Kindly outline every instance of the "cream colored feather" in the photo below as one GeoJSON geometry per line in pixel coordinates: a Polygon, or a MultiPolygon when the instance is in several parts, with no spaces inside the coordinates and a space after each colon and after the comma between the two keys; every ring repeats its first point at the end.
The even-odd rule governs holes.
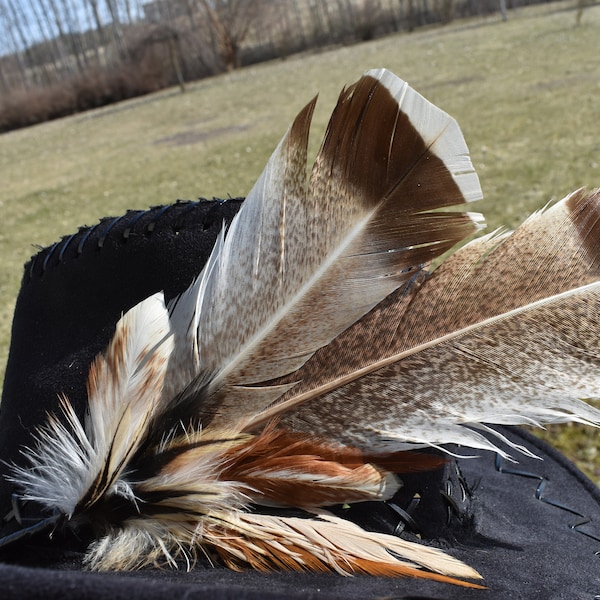
{"type": "Polygon", "coordinates": [[[173,349],[173,343],[167,310],[161,293],[150,297],[133,308],[119,320],[113,337],[105,353],[97,356],[91,367],[87,383],[88,391],[88,408],[84,426],[80,423],[67,399],[62,402],[66,426],[55,416],[50,417],[48,426],[41,430],[36,448],[27,451],[32,466],[15,469],[14,478],[24,490],[23,498],[41,503],[48,508],[58,510],[69,518],[92,505],[107,492],[133,497],[130,487],[118,477],[129,468],[129,462],[145,437],[155,411],[158,407],[169,357],[173,349]]]}

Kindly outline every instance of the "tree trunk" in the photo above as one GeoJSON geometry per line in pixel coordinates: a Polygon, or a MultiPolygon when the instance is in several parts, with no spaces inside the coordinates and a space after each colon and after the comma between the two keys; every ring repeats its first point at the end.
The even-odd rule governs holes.
{"type": "Polygon", "coordinates": [[[105,0],[106,6],[111,18],[111,28],[114,42],[116,46],[121,59],[126,59],[128,56],[128,50],[125,43],[122,31],[118,9],[114,0],[105,0]]]}
{"type": "Polygon", "coordinates": [[[507,21],[507,11],[506,0],[499,0],[500,7],[500,11],[502,16],[502,21],[507,21]]]}
{"type": "Polygon", "coordinates": [[[576,25],[580,27],[584,9],[591,3],[590,0],[577,0],[576,24],[576,25]]]}
{"type": "Polygon", "coordinates": [[[33,62],[29,46],[31,41],[26,36],[24,28],[25,24],[22,20],[24,15],[19,12],[13,0],[7,0],[8,9],[11,11],[11,26],[9,29],[17,58],[19,68],[24,86],[27,90],[31,87],[30,74],[33,62]],[[22,59],[25,54],[25,61],[22,59]]]}
{"type": "Polygon", "coordinates": [[[185,83],[181,66],[181,54],[178,40],[175,35],[170,35],[167,40],[170,61],[181,91],[182,93],[185,92],[185,83]]]}
{"type": "Polygon", "coordinates": [[[56,37],[47,31],[47,22],[43,21],[39,8],[44,12],[44,7],[39,0],[37,4],[32,0],[30,0],[29,5],[32,14],[37,24],[38,29],[41,34],[45,44],[50,51],[48,57],[52,65],[52,71],[49,72],[47,64],[44,64],[43,68],[46,85],[57,80],[59,69],[59,65],[57,62],[60,56],[60,50],[56,37]]]}

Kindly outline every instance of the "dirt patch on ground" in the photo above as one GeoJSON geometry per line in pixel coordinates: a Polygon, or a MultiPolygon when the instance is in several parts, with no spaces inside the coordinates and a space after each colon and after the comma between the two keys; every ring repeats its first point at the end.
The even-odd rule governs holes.
{"type": "Polygon", "coordinates": [[[536,83],[532,85],[533,89],[544,91],[551,91],[562,88],[573,86],[577,84],[585,83],[595,81],[595,74],[578,74],[536,83]]]}
{"type": "Polygon", "coordinates": [[[458,78],[448,79],[440,81],[430,83],[424,82],[422,85],[418,86],[420,90],[429,90],[442,87],[454,87],[460,85],[483,81],[485,80],[485,75],[473,75],[471,76],[466,76],[458,78]]]}
{"type": "Polygon", "coordinates": [[[155,140],[154,144],[164,144],[172,146],[179,146],[190,145],[217,138],[230,133],[242,132],[250,129],[251,125],[238,125],[234,126],[221,127],[206,131],[201,131],[187,130],[155,140]]]}

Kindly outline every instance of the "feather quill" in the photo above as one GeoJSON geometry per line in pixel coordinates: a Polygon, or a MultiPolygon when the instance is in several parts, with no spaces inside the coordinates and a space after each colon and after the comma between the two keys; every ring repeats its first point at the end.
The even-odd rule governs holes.
{"type": "Polygon", "coordinates": [[[65,398],[64,421],[54,416],[38,435],[37,446],[25,452],[30,465],[13,469],[23,496],[64,517],[67,525],[91,524],[99,536],[90,546],[86,562],[92,569],[127,569],[184,559],[190,567],[199,552],[235,568],[288,569],[412,576],[476,587],[462,579],[480,579],[472,568],[435,549],[361,529],[322,510],[325,505],[391,498],[401,483],[396,473],[437,468],[440,462],[405,449],[454,443],[499,451],[499,437],[486,424],[576,421],[599,425],[600,413],[580,400],[600,396],[598,374],[600,192],[578,192],[528,220],[516,233],[486,236],[461,248],[429,276],[429,263],[480,227],[480,216],[446,209],[480,198],[481,191],[457,123],[388,71],[378,69],[342,91],[309,178],[306,173],[308,131],[315,101],[308,104],[292,124],[227,232],[222,232],[206,265],[190,288],[166,308],[159,293],[124,315],[105,354],[94,360],[88,379],[89,413],[82,425],[65,398]],[[267,514],[270,506],[300,508],[308,512],[305,518],[267,514]]]}

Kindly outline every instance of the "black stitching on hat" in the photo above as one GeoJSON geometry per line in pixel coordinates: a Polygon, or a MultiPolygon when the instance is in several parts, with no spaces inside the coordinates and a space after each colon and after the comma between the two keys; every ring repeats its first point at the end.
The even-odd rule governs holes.
{"type": "Polygon", "coordinates": [[[31,260],[30,267],[28,271],[28,276],[30,281],[33,277],[33,272],[37,261],[38,255],[35,255],[31,260]]]}
{"type": "Polygon", "coordinates": [[[42,267],[42,272],[43,274],[46,270],[48,265],[49,260],[51,257],[56,248],[59,244],[61,242],[55,242],[50,248],[44,260],[42,267]]]}
{"type": "MultiPolygon", "coordinates": [[[[200,199],[200,200],[187,203],[187,205],[181,212],[173,225],[173,232],[177,234],[183,229],[185,228],[184,221],[186,215],[200,205],[205,199],[200,199]]],[[[178,204],[184,204],[179,202],[178,202],[178,204]]]]}
{"type": "Polygon", "coordinates": [[[63,261],[63,257],[66,250],[75,236],[76,236],[76,234],[72,234],[67,238],[63,241],[61,249],[58,256],[58,263],[62,263],[63,261]]]}
{"type": "Polygon", "coordinates": [[[154,217],[148,224],[146,227],[146,231],[149,233],[153,232],[156,224],[160,219],[174,204],[169,204],[162,207],[154,217]]]}
{"type": "MultiPolygon", "coordinates": [[[[557,500],[551,498],[544,495],[549,480],[544,476],[531,472],[504,466],[504,460],[501,455],[497,454],[495,460],[495,467],[500,473],[534,479],[539,481],[534,494],[535,498],[544,503],[552,506],[581,518],[574,523],[568,524],[569,528],[595,541],[600,542],[600,535],[579,529],[589,523],[593,522],[593,519],[584,515],[577,510],[557,500]]],[[[600,556],[600,551],[596,551],[596,556],[600,556]]]]}
{"type": "MultiPolygon", "coordinates": [[[[186,215],[202,204],[208,204],[207,211],[203,210],[202,229],[206,230],[212,228],[215,223],[215,213],[229,200],[200,198],[196,201],[180,200],[170,204],[154,206],[146,210],[131,210],[120,216],[103,218],[96,225],[80,227],[77,233],[64,237],[53,245],[45,247],[37,246],[38,251],[25,266],[25,276],[29,282],[33,279],[37,270],[41,276],[54,264],[50,260],[58,253],[56,265],[62,264],[66,259],[71,248],[74,256],[82,255],[93,238],[97,236],[96,248],[102,249],[114,228],[121,222],[125,220],[126,225],[121,234],[122,238],[126,240],[133,235],[136,224],[140,221],[144,223],[137,233],[141,235],[152,233],[163,216],[174,207],[178,207],[173,226],[173,233],[176,235],[188,226],[185,222],[186,215]]],[[[242,197],[233,199],[233,201],[243,201],[242,197]]]]}
{"type": "Polygon", "coordinates": [[[128,239],[132,232],[136,224],[142,216],[148,214],[151,210],[140,210],[142,211],[137,211],[137,213],[123,232],[123,238],[128,239]]]}
{"type": "Polygon", "coordinates": [[[97,243],[98,248],[102,248],[107,237],[111,230],[123,217],[124,216],[119,216],[121,217],[117,217],[112,220],[107,228],[103,233],[102,237],[98,240],[98,245],[97,243]]]}
{"type": "Polygon", "coordinates": [[[467,498],[472,498],[473,493],[473,489],[468,483],[462,473],[457,463],[454,463],[454,467],[461,492],[461,500],[463,503],[467,501],[467,498]]]}
{"type": "Polygon", "coordinates": [[[98,224],[94,225],[94,226],[87,228],[87,230],[85,234],[80,241],[77,248],[77,255],[81,255],[83,251],[84,246],[92,232],[97,228],[98,224]]]}
{"type": "Polygon", "coordinates": [[[394,510],[394,511],[400,518],[392,534],[398,536],[406,529],[407,525],[413,533],[419,533],[419,527],[412,515],[420,503],[420,499],[418,496],[414,496],[405,510],[395,503],[391,502],[387,502],[387,505],[394,510]]]}
{"type": "Polygon", "coordinates": [[[448,479],[446,482],[446,490],[440,490],[441,495],[446,504],[447,510],[446,521],[446,525],[450,525],[452,518],[453,514],[460,515],[460,509],[456,501],[453,496],[453,486],[452,481],[448,479]]]}

